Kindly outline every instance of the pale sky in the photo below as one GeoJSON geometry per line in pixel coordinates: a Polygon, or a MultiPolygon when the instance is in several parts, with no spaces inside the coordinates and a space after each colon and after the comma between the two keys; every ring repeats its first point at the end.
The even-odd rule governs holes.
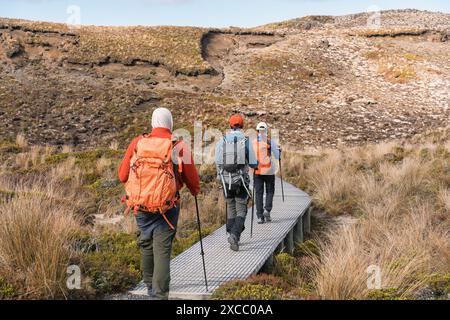
{"type": "Polygon", "coordinates": [[[350,0],[116,0],[112,1],[108,0],[0,0],[0,17],[15,18],[56,22],[73,23],[73,19],[78,19],[77,23],[99,25],[182,25],[212,27],[224,27],[231,26],[250,27],[308,15],[341,15],[368,11],[376,6],[381,10],[409,8],[450,13],[450,0],[350,0]]]}

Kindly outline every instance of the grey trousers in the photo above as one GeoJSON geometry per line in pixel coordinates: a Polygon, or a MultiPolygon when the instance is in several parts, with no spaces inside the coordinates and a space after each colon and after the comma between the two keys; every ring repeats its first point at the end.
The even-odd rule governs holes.
{"type": "MultiPolygon", "coordinates": [[[[141,262],[143,274],[143,279],[148,288],[152,288],[155,298],[166,301],[169,297],[170,281],[170,261],[173,242],[176,234],[176,230],[172,230],[164,219],[159,215],[145,213],[141,213],[136,216],[136,220],[140,233],[138,241],[141,251],[141,262]]],[[[168,211],[166,215],[173,225],[176,226],[178,219],[179,211],[179,207],[168,211]]]]}
{"type": "Polygon", "coordinates": [[[236,195],[230,195],[226,200],[228,209],[227,214],[228,221],[227,222],[227,232],[235,235],[239,241],[243,231],[245,230],[245,222],[247,214],[247,208],[249,198],[247,193],[241,193],[236,195]]]}
{"type": "Polygon", "coordinates": [[[167,300],[169,297],[170,273],[170,263],[172,244],[175,237],[176,231],[172,230],[167,230],[159,228],[154,231],[151,236],[141,235],[139,239],[139,243],[141,250],[141,261],[143,272],[143,279],[148,288],[152,288],[156,298],[160,300],[167,300]]]}

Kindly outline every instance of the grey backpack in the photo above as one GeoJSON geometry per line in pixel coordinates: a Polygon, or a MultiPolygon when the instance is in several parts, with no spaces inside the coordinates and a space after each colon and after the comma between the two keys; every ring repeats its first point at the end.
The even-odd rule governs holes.
{"type": "Polygon", "coordinates": [[[220,175],[224,189],[225,197],[229,191],[235,192],[243,186],[250,195],[244,179],[244,171],[247,165],[246,154],[246,146],[248,139],[246,138],[238,139],[238,137],[234,137],[233,141],[228,141],[225,137],[223,141],[222,160],[222,168],[220,175]]]}

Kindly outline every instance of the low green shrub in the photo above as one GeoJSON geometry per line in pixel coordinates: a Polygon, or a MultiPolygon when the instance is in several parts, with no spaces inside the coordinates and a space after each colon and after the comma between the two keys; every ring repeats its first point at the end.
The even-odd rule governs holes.
{"type": "Polygon", "coordinates": [[[105,233],[94,239],[84,238],[80,243],[82,247],[84,242],[85,251],[82,256],[85,271],[91,281],[91,286],[97,293],[102,295],[126,291],[131,288],[139,282],[141,278],[140,255],[136,236],[124,233],[119,233],[111,234],[105,233]]]}
{"type": "Polygon", "coordinates": [[[14,290],[15,289],[2,278],[0,276],[0,300],[4,300],[13,298],[15,293],[14,290]]]}
{"type": "Polygon", "coordinates": [[[429,285],[433,292],[436,297],[447,296],[450,294],[450,273],[445,273],[443,274],[434,274],[430,276],[429,285]]]}
{"type": "Polygon", "coordinates": [[[401,300],[405,299],[399,290],[394,288],[388,288],[384,289],[381,289],[371,290],[368,295],[367,298],[370,300],[401,300]]]}
{"type": "Polygon", "coordinates": [[[215,291],[212,298],[215,300],[279,300],[286,299],[284,292],[288,291],[289,285],[282,279],[268,275],[262,275],[258,276],[255,276],[245,281],[240,280],[229,282],[225,284],[215,291]]]}
{"type": "Polygon", "coordinates": [[[282,253],[275,256],[274,263],[274,269],[273,274],[287,281],[291,282],[295,281],[295,280],[300,272],[298,262],[296,258],[286,253],[282,253]]]}

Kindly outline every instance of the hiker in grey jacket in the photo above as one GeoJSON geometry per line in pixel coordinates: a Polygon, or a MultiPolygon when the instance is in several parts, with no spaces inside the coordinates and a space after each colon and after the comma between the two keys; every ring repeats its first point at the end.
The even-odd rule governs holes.
{"type": "Polygon", "coordinates": [[[241,235],[245,228],[245,222],[247,214],[247,208],[248,202],[251,196],[250,187],[249,167],[253,168],[257,168],[257,161],[250,142],[243,132],[244,124],[244,118],[240,115],[235,115],[230,118],[230,123],[231,131],[217,144],[216,153],[216,166],[219,179],[223,186],[228,209],[227,214],[227,231],[229,234],[228,242],[229,241],[231,250],[235,251],[239,251],[239,244],[241,235]]]}

